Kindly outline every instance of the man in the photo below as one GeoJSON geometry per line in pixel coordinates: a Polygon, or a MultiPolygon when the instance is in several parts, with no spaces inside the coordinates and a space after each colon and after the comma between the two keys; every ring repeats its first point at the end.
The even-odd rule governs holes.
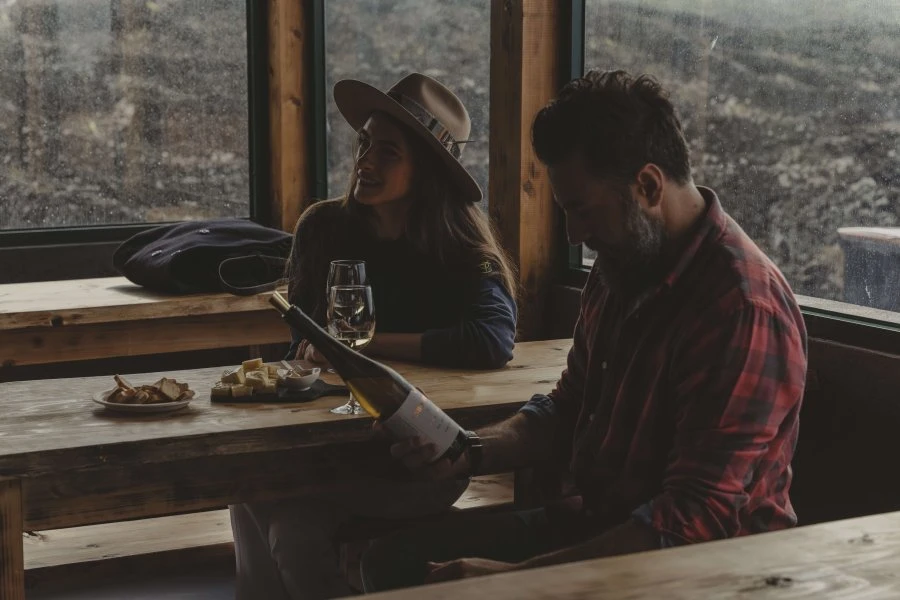
{"type": "Polygon", "coordinates": [[[367,588],[382,589],[661,548],[785,528],[797,523],[788,495],[806,368],[806,333],[800,312],[784,276],[723,210],[714,191],[693,184],[686,142],[673,106],[655,80],[622,72],[593,72],[566,85],[558,98],[538,113],[533,126],[533,148],[548,168],[556,200],[565,213],[569,242],[595,249],[598,258],[586,284],[566,370],[549,396],[535,396],[513,418],[482,432],[483,451],[432,465],[433,451],[414,440],[394,444],[391,452],[413,470],[437,479],[469,475],[478,461],[482,471],[548,462],[573,476],[574,488],[566,499],[532,512],[474,516],[467,522],[398,534],[377,542],[363,560],[367,588]]]}

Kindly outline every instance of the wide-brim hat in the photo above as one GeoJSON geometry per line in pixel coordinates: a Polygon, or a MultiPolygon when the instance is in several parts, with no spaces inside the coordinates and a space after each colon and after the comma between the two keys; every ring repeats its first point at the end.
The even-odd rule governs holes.
{"type": "Polygon", "coordinates": [[[483,196],[481,188],[459,161],[464,144],[468,141],[471,130],[471,120],[465,107],[458,97],[441,83],[430,77],[417,73],[412,73],[399,81],[385,93],[370,85],[356,80],[341,80],[335,84],[333,93],[335,102],[340,112],[354,130],[359,130],[376,110],[386,113],[403,123],[429,145],[447,168],[450,177],[460,189],[466,200],[473,203],[480,202],[483,196]]]}

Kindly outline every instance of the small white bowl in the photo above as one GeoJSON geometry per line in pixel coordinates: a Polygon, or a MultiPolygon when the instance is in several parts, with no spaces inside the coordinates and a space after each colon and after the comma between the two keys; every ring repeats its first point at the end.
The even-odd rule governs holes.
{"type": "Polygon", "coordinates": [[[305,390],[311,387],[314,382],[318,379],[321,372],[321,368],[315,367],[316,368],[306,369],[298,368],[291,371],[287,369],[279,369],[277,372],[278,382],[288,389],[305,390]]]}

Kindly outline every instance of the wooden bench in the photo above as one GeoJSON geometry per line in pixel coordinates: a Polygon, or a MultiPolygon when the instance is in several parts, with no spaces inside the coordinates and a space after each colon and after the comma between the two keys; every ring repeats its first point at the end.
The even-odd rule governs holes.
{"type": "Polygon", "coordinates": [[[711,598],[844,600],[850,598],[873,600],[895,600],[900,597],[900,578],[897,573],[900,562],[900,511],[662,550],[581,561],[372,595],[370,600],[457,600],[461,598],[489,598],[493,600],[581,600],[594,599],[613,600],[711,598]]]}
{"type": "MultiPolygon", "coordinates": [[[[234,552],[231,525],[228,509],[188,514],[54,530],[26,534],[24,543],[27,588],[56,588],[81,582],[122,577],[124,573],[148,573],[169,574],[213,567],[228,571],[234,568],[234,552]]],[[[469,487],[454,505],[453,512],[458,513],[473,511],[494,510],[511,506],[513,501],[513,474],[475,477],[469,487]]],[[[350,523],[340,534],[341,540],[350,541],[381,535],[406,523],[364,520],[350,523]]]]}
{"type": "Polygon", "coordinates": [[[102,278],[0,285],[0,365],[8,367],[83,360],[235,347],[243,347],[286,342],[290,337],[288,329],[268,303],[267,295],[239,297],[224,293],[181,295],[167,295],[153,292],[131,283],[123,277],[102,278]]]}

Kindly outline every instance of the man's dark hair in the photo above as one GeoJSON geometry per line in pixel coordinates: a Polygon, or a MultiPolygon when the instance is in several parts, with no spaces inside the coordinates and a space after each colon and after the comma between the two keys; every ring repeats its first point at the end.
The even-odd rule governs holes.
{"type": "Polygon", "coordinates": [[[538,158],[546,165],[553,166],[581,151],[590,172],[596,177],[630,183],[645,164],[654,163],[670,178],[683,185],[691,179],[689,153],[681,125],[667,94],[653,77],[644,74],[636,78],[621,70],[604,72],[591,70],[582,77],[572,81],[563,88],[557,98],[541,109],[535,118],[532,129],[532,142],[538,158]]]}

